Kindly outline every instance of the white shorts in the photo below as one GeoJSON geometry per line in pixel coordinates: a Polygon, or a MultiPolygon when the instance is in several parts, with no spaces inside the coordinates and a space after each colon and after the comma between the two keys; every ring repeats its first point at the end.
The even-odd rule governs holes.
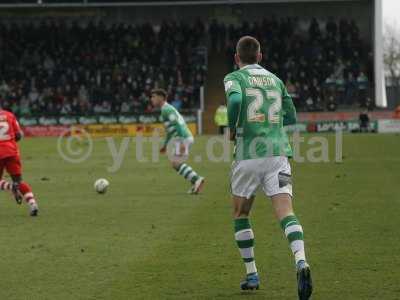
{"type": "Polygon", "coordinates": [[[231,191],[234,196],[243,197],[250,199],[255,195],[257,189],[261,187],[266,195],[270,197],[277,194],[285,193],[292,196],[292,191],[291,168],[287,157],[281,156],[274,156],[265,158],[237,161],[233,162],[231,174],[231,191]]]}
{"type": "Polygon", "coordinates": [[[188,156],[189,154],[190,148],[193,143],[194,143],[194,139],[191,137],[187,138],[174,138],[172,142],[173,142],[174,152],[173,152],[175,156],[188,156]]]}

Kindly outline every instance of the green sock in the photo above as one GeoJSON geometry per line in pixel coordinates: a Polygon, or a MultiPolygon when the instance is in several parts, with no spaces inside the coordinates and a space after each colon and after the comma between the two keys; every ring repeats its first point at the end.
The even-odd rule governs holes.
{"type": "Polygon", "coordinates": [[[235,235],[235,239],[237,243],[241,256],[245,264],[247,274],[257,273],[257,270],[254,257],[254,234],[251,228],[251,226],[248,218],[242,218],[238,219],[234,220],[235,235]]]}
{"type": "Polygon", "coordinates": [[[304,242],[303,229],[295,215],[289,215],[280,221],[281,227],[285,234],[289,242],[293,255],[294,255],[296,264],[302,260],[306,261],[305,255],[304,242]]]}
{"type": "Polygon", "coordinates": [[[177,170],[178,174],[182,176],[193,184],[199,179],[199,177],[198,175],[190,166],[185,163],[184,163],[180,165],[177,170]]]}

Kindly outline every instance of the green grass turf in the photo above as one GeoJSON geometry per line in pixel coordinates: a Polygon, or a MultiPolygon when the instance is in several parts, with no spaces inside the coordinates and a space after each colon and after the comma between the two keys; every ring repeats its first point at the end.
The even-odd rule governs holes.
{"type": "MultiPolygon", "coordinates": [[[[188,184],[170,169],[165,158],[159,163],[137,163],[134,157],[134,145],[130,146],[121,169],[115,173],[109,173],[106,168],[113,164],[106,142],[102,140],[95,140],[93,155],[84,164],[71,164],[62,160],[56,152],[56,139],[26,139],[21,145],[24,161],[25,179],[32,185],[40,203],[40,217],[33,219],[27,216],[27,206],[17,207],[9,195],[3,192],[0,197],[0,299],[53,299],[108,299],[296,299],[296,286],[293,260],[287,243],[272,213],[269,201],[259,195],[256,201],[252,218],[256,239],[256,258],[262,282],[261,290],[253,293],[241,293],[237,287],[245,270],[234,242],[228,181],[230,163],[191,163],[197,171],[208,178],[204,193],[198,196],[187,196],[188,184]],[[93,190],[93,181],[100,177],[107,177],[111,183],[108,194],[98,196],[93,190]]],[[[400,209],[400,135],[344,135],[344,163],[295,163],[293,167],[295,186],[295,208],[305,231],[307,254],[312,268],[315,285],[314,299],[329,300],[400,299],[399,213],[400,209]]],[[[207,137],[198,138],[191,154],[204,155],[207,137]]],[[[333,150],[333,135],[328,135],[333,150]]]]}

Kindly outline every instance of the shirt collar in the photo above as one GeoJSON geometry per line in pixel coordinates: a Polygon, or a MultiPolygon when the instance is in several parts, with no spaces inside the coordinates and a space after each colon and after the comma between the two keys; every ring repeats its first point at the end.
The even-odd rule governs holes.
{"type": "Polygon", "coordinates": [[[254,68],[252,69],[256,68],[255,69],[263,68],[258,64],[251,64],[249,65],[243,66],[243,67],[239,69],[241,70],[254,68]]]}

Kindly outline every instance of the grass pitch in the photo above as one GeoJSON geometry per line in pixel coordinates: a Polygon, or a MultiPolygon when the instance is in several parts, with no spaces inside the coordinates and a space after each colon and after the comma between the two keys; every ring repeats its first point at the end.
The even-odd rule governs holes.
{"type": "MultiPolygon", "coordinates": [[[[256,258],[262,282],[261,290],[245,294],[239,291],[238,285],[244,274],[244,268],[234,242],[228,180],[230,163],[190,162],[194,169],[208,178],[203,195],[191,196],[186,195],[187,183],[170,169],[165,157],[158,163],[140,163],[135,160],[135,147],[131,144],[120,170],[112,174],[107,170],[113,163],[105,140],[95,140],[92,155],[85,163],[72,164],[61,159],[57,151],[56,139],[26,139],[21,144],[24,161],[24,174],[37,196],[41,210],[38,219],[29,218],[26,206],[18,207],[7,193],[0,194],[0,299],[10,300],[121,299],[297,299],[294,266],[288,244],[272,214],[270,203],[260,194],[257,198],[252,217],[256,240],[256,258]],[[97,195],[93,189],[93,181],[101,176],[109,179],[111,184],[107,195],[97,195]]],[[[329,163],[293,163],[295,202],[296,212],[304,228],[308,258],[312,267],[315,289],[314,299],[330,300],[400,299],[399,213],[400,209],[400,135],[345,135],[343,143],[344,163],[335,163],[332,144],[329,163]]],[[[198,155],[204,154],[207,137],[198,138],[191,154],[198,155]]],[[[328,135],[331,145],[335,136],[328,135]]]]}

